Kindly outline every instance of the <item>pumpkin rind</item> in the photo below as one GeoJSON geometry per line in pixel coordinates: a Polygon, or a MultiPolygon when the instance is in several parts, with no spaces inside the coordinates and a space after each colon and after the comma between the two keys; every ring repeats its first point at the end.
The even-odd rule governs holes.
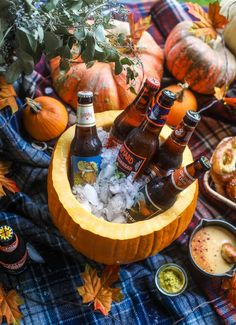
{"type": "Polygon", "coordinates": [[[236,61],[234,57],[228,49],[225,50],[220,42],[216,48],[217,49],[213,49],[201,39],[195,36],[189,31],[193,23],[187,20],[176,25],[167,38],[165,45],[165,56],[168,70],[170,71],[177,80],[189,82],[188,83],[192,89],[199,93],[206,94],[214,93],[214,87],[219,87],[223,86],[226,80],[227,80],[229,85],[235,78],[236,74],[236,61]],[[227,56],[228,64],[226,64],[225,52],[227,56]],[[226,77],[226,67],[227,65],[227,79],[226,77]]]}
{"type": "Polygon", "coordinates": [[[62,134],[66,128],[68,121],[68,114],[66,109],[64,105],[59,101],[54,98],[46,96],[41,96],[34,99],[33,101],[41,105],[41,109],[38,113],[34,113],[29,105],[24,109],[23,114],[23,124],[26,131],[35,139],[39,141],[48,141],[57,137],[62,134]]]}
{"type": "MultiPolygon", "coordinates": [[[[48,202],[49,208],[54,224],[57,226],[61,233],[74,248],[91,259],[104,264],[128,263],[141,260],[160,251],[167,246],[181,234],[187,227],[190,222],[196,206],[198,191],[198,184],[195,182],[180,194],[175,204],[167,211],[149,220],[139,222],[132,224],[117,224],[108,222],[91,214],[82,207],[71,192],[67,174],[69,149],[74,133],[74,126],[65,131],[59,139],[55,148],[49,169],[48,180],[48,202]]],[[[113,111],[96,114],[96,120],[97,126],[109,127],[120,111],[113,111]]],[[[184,164],[192,162],[192,156],[190,151],[187,147],[184,153],[184,164]]],[[[165,138],[170,132],[169,127],[164,127],[162,134],[165,138]]]]}
{"type": "MultiPolygon", "coordinates": [[[[132,102],[135,96],[132,92],[128,90],[128,86],[126,83],[126,75],[125,71],[118,75],[114,75],[114,63],[110,63],[96,62],[91,68],[87,69],[85,65],[80,58],[75,60],[70,69],[67,73],[60,71],[59,63],[61,58],[57,57],[50,61],[52,79],[54,88],[59,96],[66,103],[67,103],[75,109],[77,108],[77,92],[80,90],[91,90],[94,94],[94,104],[95,112],[102,112],[108,110],[124,109],[132,102]]],[[[146,77],[150,76],[154,77],[160,81],[162,77],[163,69],[163,60],[164,58],[163,51],[148,32],[144,32],[137,45],[138,51],[138,56],[141,61],[143,66],[137,66],[138,76],[136,80],[136,92],[140,89],[142,83],[146,77]]],[[[124,22],[119,22],[120,26],[127,31],[127,27],[128,23],[124,22]]]]}

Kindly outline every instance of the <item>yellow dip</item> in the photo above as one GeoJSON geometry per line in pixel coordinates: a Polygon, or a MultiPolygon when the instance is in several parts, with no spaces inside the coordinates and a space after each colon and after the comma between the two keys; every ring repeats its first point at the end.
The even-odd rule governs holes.
{"type": "Polygon", "coordinates": [[[223,227],[211,225],[211,226],[202,227],[194,236],[191,243],[191,253],[194,260],[197,265],[206,272],[212,274],[221,274],[225,273],[231,269],[234,265],[229,263],[222,257],[221,252],[222,245],[225,243],[229,243],[236,247],[236,238],[233,233],[232,233],[223,227]]]}
{"type": "Polygon", "coordinates": [[[160,271],[159,276],[159,284],[161,288],[165,291],[169,293],[176,293],[180,291],[183,287],[185,283],[185,279],[183,273],[179,270],[175,268],[171,267],[167,267],[160,271]]]}

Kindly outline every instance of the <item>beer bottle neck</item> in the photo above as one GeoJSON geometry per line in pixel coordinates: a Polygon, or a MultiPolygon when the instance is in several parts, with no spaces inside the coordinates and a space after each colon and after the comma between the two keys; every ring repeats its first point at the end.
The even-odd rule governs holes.
{"type": "Polygon", "coordinates": [[[144,85],[139,93],[131,105],[131,106],[136,108],[136,109],[145,113],[149,107],[154,96],[157,93],[158,89],[156,88],[152,88],[149,86],[145,84],[144,85]]]}
{"type": "Polygon", "coordinates": [[[190,139],[195,129],[196,125],[195,126],[191,126],[182,121],[172,132],[163,144],[162,146],[162,150],[165,150],[171,153],[177,154],[182,154],[190,139]]]}
{"type": "Polygon", "coordinates": [[[159,102],[157,102],[147,114],[146,116],[146,120],[145,121],[150,129],[156,130],[157,133],[160,132],[165,123],[170,110],[170,107],[161,106],[163,105],[159,102]]]}

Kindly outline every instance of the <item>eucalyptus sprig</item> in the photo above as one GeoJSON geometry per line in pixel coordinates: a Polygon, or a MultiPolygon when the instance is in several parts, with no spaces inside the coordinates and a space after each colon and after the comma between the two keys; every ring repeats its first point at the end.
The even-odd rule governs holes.
{"type": "Polygon", "coordinates": [[[61,57],[60,69],[68,70],[71,62],[75,56],[81,56],[88,68],[92,66],[95,61],[110,62],[115,62],[115,73],[119,74],[125,65],[129,74],[128,80],[135,78],[135,74],[129,71],[135,71],[134,62],[130,59],[125,60],[124,55],[120,52],[118,44],[122,45],[123,37],[121,33],[116,43],[110,41],[107,31],[113,29],[112,20],[113,14],[126,15],[126,10],[120,5],[111,0],[0,0],[0,72],[6,76],[7,81],[11,83],[15,81],[21,73],[29,74],[33,72],[35,66],[44,53],[47,59],[60,55],[61,57]]]}

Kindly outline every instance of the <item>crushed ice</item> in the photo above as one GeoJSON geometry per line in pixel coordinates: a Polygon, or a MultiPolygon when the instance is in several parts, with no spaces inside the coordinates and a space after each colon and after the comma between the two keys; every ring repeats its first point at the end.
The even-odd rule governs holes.
{"type": "Polygon", "coordinates": [[[139,181],[133,181],[133,176],[132,174],[127,177],[124,176],[124,174],[119,172],[115,164],[119,149],[120,148],[106,148],[105,145],[109,134],[101,128],[98,128],[98,135],[103,145],[102,154],[101,170],[95,183],[91,185],[87,183],[85,186],[77,185],[73,187],[72,191],[76,198],[84,208],[98,217],[101,217],[108,221],[119,223],[126,223],[126,219],[123,214],[124,210],[132,206],[135,198],[140,188],[144,182],[142,179],[139,181]]]}

